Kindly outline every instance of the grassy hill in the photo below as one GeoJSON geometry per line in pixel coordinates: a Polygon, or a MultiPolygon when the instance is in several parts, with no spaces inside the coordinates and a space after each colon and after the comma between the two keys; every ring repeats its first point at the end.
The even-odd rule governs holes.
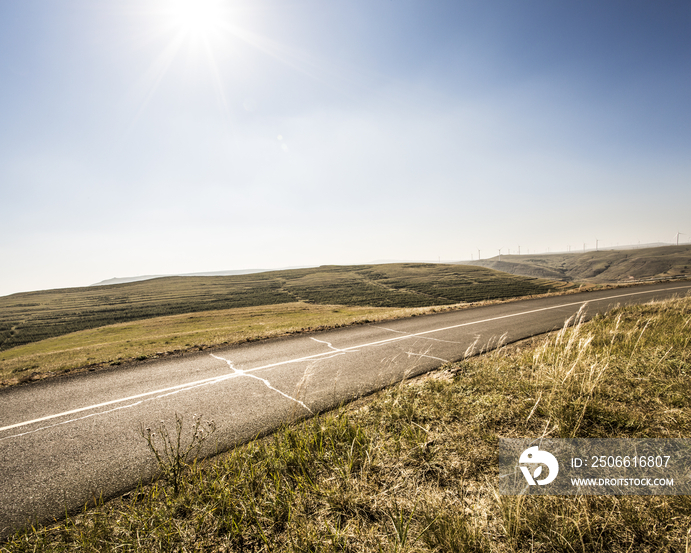
{"type": "Polygon", "coordinates": [[[567,281],[585,281],[597,283],[618,283],[686,277],[691,277],[691,245],[658,247],[641,249],[611,250],[580,253],[529,255],[505,255],[485,260],[469,262],[473,265],[486,267],[512,274],[567,281]]]}
{"type": "Polygon", "coordinates": [[[405,308],[446,305],[545,293],[563,287],[561,283],[530,277],[511,275],[480,267],[454,265],[401,263],[382,265],[334,266],[266,272],[257,274],[208,277],[168,277],[122,284],[30,292],[0,297],[0,351],[66,334],[115,324],[182,314],[303,302],[309,304],[405,308]]]}

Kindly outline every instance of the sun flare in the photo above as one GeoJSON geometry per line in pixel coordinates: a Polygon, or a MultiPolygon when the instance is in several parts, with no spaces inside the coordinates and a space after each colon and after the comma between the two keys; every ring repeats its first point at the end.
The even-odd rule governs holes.
{"type": "Polygon", "coordinates": [[[224,4],[221,0],[171,0],[169,6],[169,12],[173,20],[175,25],[187,35],[193,35],[206,37],[217,29],[226,16],[226,12],[224,4]]]}

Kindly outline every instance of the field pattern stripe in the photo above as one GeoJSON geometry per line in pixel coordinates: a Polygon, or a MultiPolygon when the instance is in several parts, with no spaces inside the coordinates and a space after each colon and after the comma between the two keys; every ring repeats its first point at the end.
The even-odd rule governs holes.
{"type": "MultiPolygon", "coordinates": [[[[635,292],[590,300],[579,301],[489,318],[410,334],[340,349],[341,353],[362,348],[375,346],[425,335],[488,322],[540,312],[594,302],[599,302],[631,296],[691,288],[691,285],[670,288],[635,292]]],[[[187,388],[206,383],[221,382],[225,380],[224,376],[232,376],[233,373],[228,375],[223,375],[144,393],[133,396],[113,400],[95,405],[88,406],[11,425],[0,428],[0,432],[56,418],[111,405],[165,392],[187,388]]],[[[278,362],[247,370],[244,372],[252,372],[300,362],[335,353],[331,350],[326,352],[278,362]]]]}

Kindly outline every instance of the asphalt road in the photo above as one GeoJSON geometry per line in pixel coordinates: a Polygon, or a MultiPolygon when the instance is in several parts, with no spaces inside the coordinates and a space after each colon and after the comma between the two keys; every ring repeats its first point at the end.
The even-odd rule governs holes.
{"type": "Polygon", "coordinates": [[[143,427],[155,428],[162,422],[174,430],[175,413],[181,414],[189,427],[195,414],[218,425],[209,447],[220,451],[274,429],[285,421],[315,414],[409,377],[429,371],[446,362],[458,360],[470,352],[492,349],[500,341],[507,343],[562,327],[584,304],[588,318],[618,304],[639,303],[688,293],[691,282],[677,282],[514,302],[246,344],[65,378],[53,379],[0,391],[0,537],[30,521],[47,522],[83,507],[90,499],[118,495],[153,477],[157,465],[139,431],[143,427]]]}

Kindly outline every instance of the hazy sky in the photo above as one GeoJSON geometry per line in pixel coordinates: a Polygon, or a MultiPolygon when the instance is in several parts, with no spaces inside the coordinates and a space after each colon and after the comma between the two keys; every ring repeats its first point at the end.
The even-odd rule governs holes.
{"type": "Polygon", "coordinates": [[[651,242],[691,239],[691,2],[684,1],[306,0],[98,0],[23,0],[0,5],[0,296],[26,290],[86,285],[111,277],[305,265],[365,263],[380,260],[458,260],[508,253],[587,248],[651,242]]]}

